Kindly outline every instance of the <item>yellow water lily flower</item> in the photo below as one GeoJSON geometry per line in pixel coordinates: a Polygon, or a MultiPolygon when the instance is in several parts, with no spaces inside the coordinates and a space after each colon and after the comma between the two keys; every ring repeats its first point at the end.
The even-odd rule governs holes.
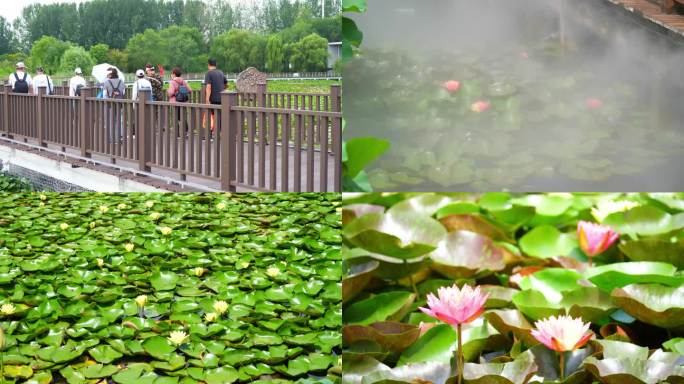
{"type": "Polygon", "coordinates": [[[267,269],[266,274],[272,277],[275,277],[279,275],[280,273],[280,269],[276,267],[271,267],[267,269]]]}
{"type": "Polygon", "coordinates": [[[144,307],[147,301],[147,296],[145,295],[140,295],[136,297],[135,301],[138,307],[144,307]]]}
{"type": "Polygon", "coordinates": [[[11,304],[3,304],[0,308],[0,312],[5,315],[12,315],[15,311],[16,309],[14,305],[10,303],[11,304]]]}
{"type": "Polygon", "coordinates": [[[213,312],[210,312],[205,314],[205,318],[206,322],[214,322],[217,318],[217,314],[213,312]]]}
{"type": "Polygon", "coordinates": [[[221,202],[217,204],[216,208],[219,210],[223,210],[226,206],[226,204],[222,202],[221,202]]]}
{"type": "Polygon", "coordinates": [[[102,268],[104,264],[104,260],[102,258],[98,258],[96,259],[98,267],[102,268]]]}
{"type": "Polygon", "coordinates": [[[171,331],[169,338],[168,338],[173,344],[178,345],[182,344],[188,336],[185,332],[181,331],[173,331],[172,333],[171,331]]]}
{"type": "Polygon", "coordinates": [[[146,207],[150,208],[154,206],[155,202],[151,200],[149,200],[145,202],[146,207]]]}
{"type": "Polygon", "coordinates": [[[96,223],[95,222],[91,222],[89,225],[91,229],[95,228],[96,227],[96,223]]]}
{"type": "Polygon", "coordinates": [[[109,210],[108,206],[102,205],[99,208],[100,212],[105,213],[109,210]]]}
{"type": "Polygon", "coordinates": [[[168,235],[172,232],[172,228],[168,227],[161,227],[160,230],[163,235],[168,235]]]}
{"type": "Polygon", "coordinates": [[[39,206],[43,207],[44,205],[45,207],[45,203],[41,201],[40,203],[39,201],[39,206]]]}
{"type": "Polygon", "coordinates": [[[129,252],[133,251],[133,250],[135,247],[135,245],[131,243],[126,243],[125,246],[124,245],[126,251],[129,252]]]}
{"type": "Polygon", "coordinates": [[[44,194],[42,194],[39,196],[40,200],[44,200],[43,201],[47,199],[47,196],[44,194]]]}
{"type": "Polygon", "coordinates": [[[160,215],[160,213],[158,212],[153,212],[148,216],[152,219],[155,220],[159,219],[160,215]]]}
{"type": "Polygon", "coordinates": [[[249,267],[250,263],[248,262],[242,262],[241,265],[242,268],[246,268],[249,267]]]}
{"type": "Polygon", "coordinates": [[[60,227],[62,230],[65,230],[70,226],[66,223],[62,223],[61,222],[60,227]]]}
{"type": "Polygon", "coordinates": [[[197,267],[193,269],[194,273],[197,277],[201,277],[204,273],[205,272],[204,268],[200,267],[197,267]]]}
{"type": "Polygon", "coordinates": [[[117,205],[117,207],[119,210],[123,210],[123,209],[127,208],[127,205],[125,203],[121,203],[117,205]]]}
{"type": "Polygon", "coordinates": [[[228,304],[225,301],[221,300],[220,301],[216,301],[213,305],[214,310],[219,314],[222,314],[226,312],[228,308],[228,304]]]}

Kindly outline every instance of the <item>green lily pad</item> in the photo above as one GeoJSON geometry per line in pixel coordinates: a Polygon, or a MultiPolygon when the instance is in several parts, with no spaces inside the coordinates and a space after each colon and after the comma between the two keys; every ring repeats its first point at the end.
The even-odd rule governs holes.
{"type": "Polygon", "coordinates": [[[171,358],[171,354],[176,350],[175,346],[173,346],[169,340],[163,337],[159,336],[154,336],[145,340],[142,344],[143,349],[151,356],[161,360],[167,360],[171,358]]]}
{"type": "Polygon", "coordinates": [[[602,224],[609,226],[619,233],[623,233],[633,235],[647,236],[664,234],[684,227],[684,220],[677,218],[677,215],[672,215],[653,206],[645,205],[647,206],[637,206],[625,212],[619,212],[608,215],[603,221],[602,224]]]}
{"type": "Polygon", "coordinates": [[[627,262],[623,263],[614,263],[592,268],[588,270],[584,273],[584,277],[603,290],[610,293],[613,289],[636,283],[658,283],[673,286],[677,286],[684,282],[684,276],[676,276],[676,268],[671,264],[656,262],[627,262]]]}
{"type": "Polygon", "coordinates": [[[525,384],[537,370],[537,366],[535,363],[533,354],[529,352],[525,352],[516,357],[512,362],[504,363],[496,363],[478,364],[468,363],[464,364],[463,378],[466,383],[479,384],[491,383],[502,384],[525,384]]]}
{"type": "Polygon", "coordinates": [[[519,243],[521,250],[526,254],[533,257],[544,258],[550,258],[569,255],[574,248],[577,247],[577,241],[573,235],[562,233],[552,226],[548,225],[542,225],[535,228],[528,232],[520,238],[519,243]]]}
{"type": "Polygon", "coordinates": [[[175,288],[179,278],[177,274],[173,272],[169,271],[159,271],[150,276],[150,281],[152,285],[155,289],[160,291],[167,290],[171,290],[175,288]]]}
{"type": "Polygon", "coordinates": [[[346,324],[368,325],[378,321],[395,320],[401,319],[415,299],[415,295],[409,292],[398,291],[379,294],[365,300],[355,302],[343,310],[343,322],[346,324]]]}
{"type": "Polygon", "coordinates": [[[666,328],[680,328],[684,329],[684,286],[674,287],[670,287],[657,284],[633,284],[620,288],[614,289],[611,295],[618,305],[627,313],[643,322],[666,328]]]}
{"type": "Polygon", "coordinates": [[[359,325],[348,325],[343,327],[342,332],[345,343],[351,344],[361,340],[370,340],[375,342],[386,349],[395,352],[401,352],[417,340],[420,334],[419,328],[413,325],[396,322],[376,322],[367,326],[359,325]]]}
{"type": "Polygon", "coordinates": [[[440,273],[451,278],[469,277],[477,273],[485,271],[500,271],[505,267],[502,251],[497,247],[493,243],[490,239],[473,232],[465,231],[454,231],[447,234],[445,239],[440,242],[436,250],[431,253],[430,258],[435,262],[431,267],[440,273]]]}

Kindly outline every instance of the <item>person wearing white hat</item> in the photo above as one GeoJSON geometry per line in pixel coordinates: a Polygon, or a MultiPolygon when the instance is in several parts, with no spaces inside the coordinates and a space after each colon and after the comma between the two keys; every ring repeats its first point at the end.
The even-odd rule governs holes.
{"type": "Polygon", "coordinates": [[[74,71],[75,75],[70,79],[69,84],[69,96],[80,96],[82,87],[83,89],[86,85],[86,81],[82,75],[82,71],[81,68],[76,68],[74,71]]]}
{"type": "Polygon", "coordinates": [[[145,78],[145,73],[142,69],[136,70],[136,80],[133,85],[132,94],[132,101],[138,101],[138,92],[142,90],[150,91],[149,97],[148,101],[152,101],[152,85],[150,81],[145,78]]]}
{"type": "Polygon", "coordinates": [[[37,74],[33,80],[33,93],[37,95],[40,88],[45,88],[45,94],[50,95],[54,94],[54,87],[52,81],[43,68],[43,67],[36,68],[37,74]]]}
{"type": "Polygon", "coordinates": [[[26,71],[25,64],[22,62],[18,62],[15,67],[16,69],[14,73],[10,74],[9,79],[9,83],[12,87],[12,91],[16,93],[23,93],[27,94],[30,93],[32,83],[32,79],[30,75],[26,71]]]}

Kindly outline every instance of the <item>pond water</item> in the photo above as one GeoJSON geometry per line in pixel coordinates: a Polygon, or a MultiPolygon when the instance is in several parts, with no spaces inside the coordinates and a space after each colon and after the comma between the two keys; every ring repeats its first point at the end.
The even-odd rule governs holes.
{"type": "Polygon", "coordinates": [[[601,0],[548,1],[534,0],[444,1],[373,0],[367,13],[354,18],[364,34],[363,53],[345,68],[345,138],[369,136],[389,139],[392,148],[367,170],[372,184],[376,190],[597,190],[682,190],[684,186],[683,165],[684,155],[684,41],[663,34],[601,0]]]}

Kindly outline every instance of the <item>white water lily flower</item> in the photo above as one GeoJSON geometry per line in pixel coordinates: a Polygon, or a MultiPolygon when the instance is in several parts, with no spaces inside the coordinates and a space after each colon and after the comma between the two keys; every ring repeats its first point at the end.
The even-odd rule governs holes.
{"type": "Polygon", "coordinates": [[[272,277],[276,277],[276,276],[280,275],[280,269],[276,267],[271,267],[267,269],[266,274],[272,277]]]}
{"type": "Polygon", "coordinates": [[[145,202],[146,207],[150,208],[154,206],[155,202],[151,200],[149,200],[145,202]]]}
{"type": "Polygon", "coordinates": [[[125,203],[121,203],[117,205],[117,208],[121,210],[125,209],[126,207],[127,209],[127,205],[125,203]]]}
{"type": "Polygon", "coordinates": [[[214,310],[219,314],[222,314],[226,312],[228,308],[228,304],[225,301],[221,300],[220,301],[216,301],[213,305],[214,310]]]}
{"type": "Polygon", "coordinates": [[[168,227],[161,227],[160,230],[163,235],[168,235],[172,232],[172,228],[168,227]]]}
{"type": "Polygon", "coordinates": [[[14,313],[16,309],[14,305],[10,303],[11,304],[3,304],[0,308],[0,312],[5,315],[10,315],[14,313]]]}
{"type": "Polygon", "coordinates": [[[185,332],[181,331],[173,331],[172,333],[171,331],[169,338],[168,338],[173,344],[178,345],[182,344],[188,336],[185,332]]]}
{"type": "Polygon", "coordinates": [[[213,312],[210,312],[205,314],[205,318],[206,322],[214,322],[217,318],[217,314],[213,312]]]}
{"type": "Polygon", "coordinates": [[[105,205],[101,205],[99,208],[100,212],[104,213],[108,212],[109,208],[109,207],[105,205]]]}
{"type": "Polygon", "coordinates": [[[96,259],[98,267],[102,267],[104,264],[104,260],[102,258],[98,258],[96,259]]]}
{"type": "Polygon", "coordinates": [[[140,295],[136,297],[135,301],[138,307],[144,307],[147,301],[147,296],[145,295],[140,295]]]}
{"type": "Polygon", "coordinates": [[[65,230],[70,226],[66,223],[62,223],[61,222],[60,227],[62,230],[65,230]]]}
{"type": "Polygon", "coordinates": [[[126,251],[129,252],[133,251],[133,250],[135,247],[135,245],[131,243],[126,243],[125,246],[124,245],[126,251]]]}
{"type": "Polygon", "coordinates": [[[595,207],[591,209],[591,213],[598,222],[602,222],[607,216],[613,213],[626,211],[638,206],[639,206],[639,203],[631,201],[624,200],[616,201],[606,200],[602,200],[604,201],[599,201],[595,207]]]}
{"type": "Polygon", "coordinates": [[[155,220],[159,219],[160,215],[160,213],[158,212],[153,212],[148,216],[152,219],[155,220]]]}

